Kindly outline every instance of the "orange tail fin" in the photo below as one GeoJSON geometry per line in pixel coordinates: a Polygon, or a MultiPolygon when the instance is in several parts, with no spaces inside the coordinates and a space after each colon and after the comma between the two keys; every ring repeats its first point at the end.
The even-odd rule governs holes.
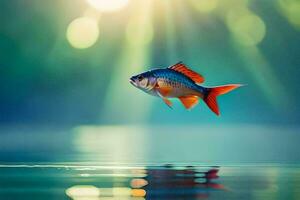
{"type": "Polygon", "coordinates": [[[237,84],[231,84],[229,85],[225,85],[212,88],[208,88],[208,92],[206,96],[205,95],[204,100],[207,105],[216,115],[220,115],[220,114],[217,102],[217,96],[225,94],[243,85],[237,84]]]}

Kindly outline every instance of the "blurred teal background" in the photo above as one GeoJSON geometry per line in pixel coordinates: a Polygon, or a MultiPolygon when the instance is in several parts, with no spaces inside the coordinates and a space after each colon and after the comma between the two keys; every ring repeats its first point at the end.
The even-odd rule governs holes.
{"type": "Polygon", "coordinates": [[[163,162],[167,161],[186,162],[298,162],[300,152],[298,147],[300,110],[299,68],[300,64],[300,3],[296,0],[152,0],[117,0],[113,1],[87,0],[44,1],[36,0],[16,0],[12,1],[0,1],[0,107],[1,141],[0,154],[3,161],[95,161],[99,160],[107,162],[163,162]],[[247,86],[219,98],[221,116],[217,117],[202,103],[190,111],[186,111],[178,101],[174,100],[175,105],[172,111],[161,100],[142,93],[130,85],[128,80],[130,76],[155,67],[165,67],[181,61],[206,77],[205,87],[231,83],[241,83],[247,86]],[[138,154],[135,160],[130,156],[138,154]]]}
{"type": "Polygon", "coordinates": [[[76,200],[125,199],[143,200],[148,199],[223,199],[300,199],[299,149],[300,117],[300,0],[294,0],[5,0],[0,1],[0,199],[72,199],[76,200]],[[174,109],[169,109],[162,100],[143,93],[130,85],[129,80],[131,76],[156,67],[166,67],[181,61],[206,78],[205,87],[234,83],[239,83],[247,85],[218,98],[221,116],[217,118],[202,101],[191,111],[185,110],[178,100],[173,99],[174,109]]]}

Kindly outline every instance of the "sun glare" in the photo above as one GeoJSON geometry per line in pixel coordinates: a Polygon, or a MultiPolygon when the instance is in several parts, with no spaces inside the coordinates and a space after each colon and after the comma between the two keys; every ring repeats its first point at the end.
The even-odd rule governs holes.
{"type": "Polygon", "coordinates": [[[69,42],[74,48],[84,49],[85,48],[91,47],[97,40],[99,35],[99,31],[97,21],[91,18],[85,17],[81,17],[83,18],[78,18],[71,22],[68,27],[66,35],[69,42]]]}
{"type": "Polygon", "coordinates": [[[88,3],[95,8],[100,11],[105,12],[110,12],[117,11],[121,9],[127,5],[129,1],[130,0],[87,0],[88,3]]]}

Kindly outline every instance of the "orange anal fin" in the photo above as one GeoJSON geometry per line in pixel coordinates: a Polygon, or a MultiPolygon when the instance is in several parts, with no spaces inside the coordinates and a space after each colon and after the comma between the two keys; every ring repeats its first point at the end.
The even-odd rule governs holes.
{"type": "Polygon", "coordinates": [[[195,106],[198,102],[198,100],[199,100],[197,96],[182,96],[184,97],[179,97],[180,100],[185,107],[186,109],[190,109],[195,106]]]}
{"type": "Polygon", "coordinates": [[[204,77],[196,72],[195,72],[187,67],[186,65],[181,62],[180,62],[176,64],[167,68],[174,70],[183,74],[191,79],[196,83],[203,83],[205,79],[204,78],[204,77]]]}
{"type": "Polygon", "coordinates": [[[168,107],[172,108],[172,103],[169,99],[165,98],[162,98],[164,102],[168,105],[168,107]]]}

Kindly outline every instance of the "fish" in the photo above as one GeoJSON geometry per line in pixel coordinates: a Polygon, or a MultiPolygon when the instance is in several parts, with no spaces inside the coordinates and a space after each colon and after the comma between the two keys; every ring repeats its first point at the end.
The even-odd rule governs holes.
{"type": "Polygon", "coordinates": [[[212,87],[207,87],[199,85],[205,81],[203,76],[187,67],[182,61],[166,68],[158,68],[147,71],[131,77],[129,81],[135,87],[151,95],[159,97],[165,102],[165,104],[172,108],[172,103],[169,98],[178,98],[186,109],[190,110],[199,103],[199,99],[202,99],[210,109],[213,112],[218,116],[220,115],[219,107],[217,101],[217,97],[221,95],[225,94],[243,85],[241,84],[231,84],[212,87]]]}

